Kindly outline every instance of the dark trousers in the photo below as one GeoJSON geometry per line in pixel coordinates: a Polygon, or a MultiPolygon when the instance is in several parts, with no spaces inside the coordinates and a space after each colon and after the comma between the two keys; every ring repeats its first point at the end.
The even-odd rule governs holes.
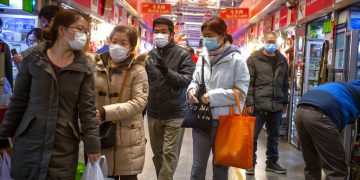
{"type": "MultiPolygon", "coordinates": [[[[213,126],[209,134],[197,129],[193,129],[192,133],[193,141],[193,162],[191,172],[191,180],[205,180],[207,164],[209,156],[211,151],[214,151],[214,144],[218,126],[214,127],[213,126]]],[[[213,180],[227,180],[228,178],[228,167],[219,165],[213,164],[213,180]]]]}
{"type": "Polygon", "coordinates": [[[257,145],[257,143],[258,137],[265,123],[267,134],[268,134],[267,141],[267,148],[266,153],[267,159],[266,163],[273,162],[277,162],[279,157],[278,149],[279,137],[280,131],[279,133],[281,122],[282,114],[281,110],[280,112],[268,112],[261,111],[257,112],[256,113],[255,133],[254,138],[254,153],[253,164],[255,167],[257,155],[256,157],[257,145]]]}
{"type": "Polygon", "coordinates": [[[323,169],[326,175],[328,180],[345,180],[347,177],[347,169],[345,153],[342,143],[340,130],[338,128],[327,116],[316,108],[303,106],[297,109],[295,116],[295,123],[299,138],[303,156],[306,166],[304,172],[306,180],[321,180],[321,169],[323,169]]]}

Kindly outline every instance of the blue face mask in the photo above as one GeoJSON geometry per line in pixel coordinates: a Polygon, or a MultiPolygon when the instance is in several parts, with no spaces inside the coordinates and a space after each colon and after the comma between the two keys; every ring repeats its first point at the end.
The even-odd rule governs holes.
{"type": "Polygon", "coordinates": [[[219,47],[218,41],[217,39],[219,38],[215,37],[210,37],[212,38],[204,38],[204,45],[207,49],[208,50],[210,51],[215,50],[219,47]]]}
{"type": "Polygon", "coordinates": [[[276,51],[277,47],[277,45],[275,44],[265,44],[264,47],[269,53],[274,53],[276,51]]]}

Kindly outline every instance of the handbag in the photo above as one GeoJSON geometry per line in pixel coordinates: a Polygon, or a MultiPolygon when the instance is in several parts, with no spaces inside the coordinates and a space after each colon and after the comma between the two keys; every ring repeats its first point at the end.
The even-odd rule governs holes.
{"type": "MultiPolygon", "coordinates": [[[[255,117],[248,116],[243,114],[235,114],[235,110],[233,104],[230,108],[230,115],[223,115],[219,117],[219,125],[215,140],[214,151],[214,164],[235,167],[243,169],[249,169],[253,168],[253,149],[254,139],[255,117]]],[[[235,98],[238,108],[239,112],[241,113],[241,109],[238,94],[239,90],[233,89],[234,94],[235,98]]],[[[246,112],[246,106],[244,110],[246,112]]]]}
{"type": "MultiPolygon", "coordinates": [[[[201,130],[205,132],[210,132],[211,126],[211,118],[212,120],[211,113],[211,109],[209,104],[203,104],[200,99],[199,103],[193,104],[188,104],[187,109],[182,126],[184,128],[196,128],[201,130]]],[[[204,80],[204,63],[205,61],[203,57],[202,60],[202,68],[201,83],[200,83],[198,92],[196,97],[199,99],[199,98],[203,96],[206,92],[206,88],[204,80]]]]}
{"type": "MultiPolygon", "coordinates": [[[[116,135],[116,124],[112,121],[105,121],[100,124],[100,134],[101,148],[104,149],[112,147],[115,145],[116,135]]],[[[129,75],[129,71],[128,69],[125,73],[124,79],[123,79],[121,87],[119,92],[118,101],[120,104],[122,97],[123,91],[125,87],[126,82],[129,75]]]]}

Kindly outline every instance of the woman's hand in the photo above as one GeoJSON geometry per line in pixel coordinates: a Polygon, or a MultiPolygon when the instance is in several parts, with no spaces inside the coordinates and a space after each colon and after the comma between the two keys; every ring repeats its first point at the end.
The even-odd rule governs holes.
{"type": "Polygon", "coordinates": [[[91,163],[95,163],[100,157],[100,153],[95,153],[97,154],[88,154],[88,158],[91,163]]]}
{"type": "Polygon", "coordinates": [[[204,94],[201,98],[201,99],[204,105],[205,104],[209,104],[210,102],[209,94],[208,93],[204,94]]]}
{"type": "Polygon", "coordinates": [[[192,104],[198,103],[198,101],[196,95],[195,96],[196,92],[195,89],[190,89],[188,92],[188,99],[191,105],[192,104]]]}
{"type": "Polygon", "coordinates": [[[96,113],[96,120],[100,125],[101,121],[101,114],[99,110],[97,108],[96,113]]]}

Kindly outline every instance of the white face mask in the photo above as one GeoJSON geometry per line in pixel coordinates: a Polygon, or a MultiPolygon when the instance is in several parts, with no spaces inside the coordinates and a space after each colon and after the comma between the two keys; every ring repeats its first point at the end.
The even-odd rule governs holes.
{"type": "Polygon", "coordinates": [[[112,59],[113,60],[118,63],[119,63],[125,60],[129,55],[128,56],[129,49],[117,44],[111,44],[110,43],[109,48],[110,55],[112,59]]]}
{"type": "Polygon", "coordinates": [[[168,34],[156,33],[158,34],[154,34],[154,41],[157,47],[162,48],[166,46],[168,43],[169,45],[169,36],[168,34]]]}
{"type": "Polygon", "coordinates": [[[78,32],[74,32],[75,36],[74,40],[69,40],[65,38],[68,42],[70,47],[74,50],[82,50],[84,47],[86,43],[87,38],[85,33],[78,32]]]}

